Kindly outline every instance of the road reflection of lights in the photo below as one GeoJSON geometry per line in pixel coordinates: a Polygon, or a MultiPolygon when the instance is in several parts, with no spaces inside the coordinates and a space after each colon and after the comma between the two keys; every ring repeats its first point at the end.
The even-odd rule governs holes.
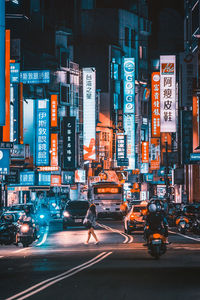
{"type": "Polygon", "coordinates": [[[47,237],[49,229],[49,226],[47,226],[46,231],[44,234],[41,242],[37,244],[37,247],[40,246],[46,242],[47,237]]]}

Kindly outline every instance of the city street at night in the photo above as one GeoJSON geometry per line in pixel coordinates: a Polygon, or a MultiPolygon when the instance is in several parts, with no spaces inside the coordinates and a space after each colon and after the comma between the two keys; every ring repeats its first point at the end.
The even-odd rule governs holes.
{"type": "Polygon", "coordinates": [[[200,271],[199,251],[200,247],[200,238],[189,234],[185,236],[176,234],[170,234],[169,241],[171,242],[165,255],[156,260],[148,254],[147,249],[143,246],[144,242],[141,231],[130,235],[123,234],[122,221],[99,220],[100,227],[96,230],[100,242],[97,246],[92,239],[88,245],[84,244],[88,232],[83,228],[73,228],[63,231],[60,221],[54,221],[50,224],[47,238],[42,238],[32,246],[26,248],[11,246],[1,246],[0,253],[0,299],[78,299],[155,299],[199,299],[200,295],[199,277],[200,271]]]}

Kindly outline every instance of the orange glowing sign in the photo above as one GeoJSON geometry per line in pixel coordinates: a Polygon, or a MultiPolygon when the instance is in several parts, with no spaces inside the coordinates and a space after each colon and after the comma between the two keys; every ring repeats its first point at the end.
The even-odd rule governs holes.
{"type": "Polygon", "coordinates": [[[160,74],[159,72],[155,72],[153,73],[152,74],[152,96],[152,137],[160,137],[160,74]]]}
{"type": "Polygon", "coordinates": [[[142,142],[142,163],[148,163],[149,161],[149,142],[142,142]]]}
{"type": "Polygon", "coordinates": [[[61,175],[51,175],[51,186],[61,186],[61,175]]]}
{"type": "Polygon", "coordinates": [[[199,152],[199,150],[195,150],[199,145],[199,101],[198,97],[194,96],[193,97],[193,152],[199,152]]]}
{"type": "Polygon", "coordinates": [[[97,189],[96,193],[99,194],[104,194],[108,193],[111,194],[109,193],[114,194],[118,194],[119,192],[119,188],[97,188],[97,189]]]}
{"type": "Polygon", "coordinates": [[[57,127],[57,109],[58,99],[58,95],[54,94],[53,94],[51,96],[51,127],[57,127]]]}
{"type": "Polygon", "coordinates": [[[52,133],[51,136],[51,166],[58,166],[58,134],[56,133],[52,133]]]}
{"type": "Polygon", "coordinates": [[[59,171],[59,166],[38,166],[37,169],[39,171],[45,171],[43,172],[48,171],[59,171]]]}
{"type": "Polygon", "coordinates": [[[5,121],[5,126],[3,126],[3,141],[5,142],[9,142],[10,140],[10,30],[6,30],[5,37],[5,100],[6,104],[5,108],[6,116],[5,121]]]}
{"type": "Polygon", "coordinates": [[[156,138],[151,138],[151,156],[150,154],[151,160],[151,170],[159,170],[160,168],[160,139],[156,138]]]}

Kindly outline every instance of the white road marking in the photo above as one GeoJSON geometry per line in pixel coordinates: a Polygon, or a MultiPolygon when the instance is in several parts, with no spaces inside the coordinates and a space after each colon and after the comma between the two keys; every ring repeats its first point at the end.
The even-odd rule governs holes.
{"type": "Polygon", "coordinates": [[[45,243],[46,241],[49,229],[49,226],[47,226],[46,231],[44,234],[42,241],[36,245],[38,247],[45,243]]]}
{"type": "Polygon", "coordinates": [[[47,288],[52,285],[73,275],[87,268],[88,268],[104,259],[111,254],[113,253],[111,252],[107,252],[109,253],[103,252],[102,252],[94,258],[88,261],[61,274],[43,281],[19,293],[6,299],[7,300],[14,300],[12,299],[22,300],[27,298],[47,288]],[[18,299],[19,296],[23,296],[19,298],[18,299]]]}
{"type": "Polygon", "coordinates": [[[118,230],[112,228],[108,226],[103,224],[97,223],[100,227],[104,228],[109,231],[111,231],[115,233],[117,233],[124,237],[126,239],[122,242],[125,244],[127,244],[129,240],[129,236],[130,238],[131,236],[125,234],[118,230]]]}
{"type": "Polygon", "coordinates": [[[189,239],[200,242],[200,239],[199,238],[195,238],[182,234],[177,232],[169,231],[169,232],[174,234],[179,235],[187,239],[189,239]]]}

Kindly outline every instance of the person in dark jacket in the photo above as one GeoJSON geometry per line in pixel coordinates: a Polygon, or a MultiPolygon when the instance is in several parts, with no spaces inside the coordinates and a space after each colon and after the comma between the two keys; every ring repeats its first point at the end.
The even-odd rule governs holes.
{"type": "Polygon", "coordinates": [[[93,204],[91,204],[86,214],[85,221],[85,223],[88,229],[88,237],[86,242],[84,243],[87,244],[88,244],[90,239],[91,235],[93,236],[95,240],[95,244],[98,244],[99,242],[99,241],[94,231],[94,230],[96,223],[96,206],[93,204]]]}

